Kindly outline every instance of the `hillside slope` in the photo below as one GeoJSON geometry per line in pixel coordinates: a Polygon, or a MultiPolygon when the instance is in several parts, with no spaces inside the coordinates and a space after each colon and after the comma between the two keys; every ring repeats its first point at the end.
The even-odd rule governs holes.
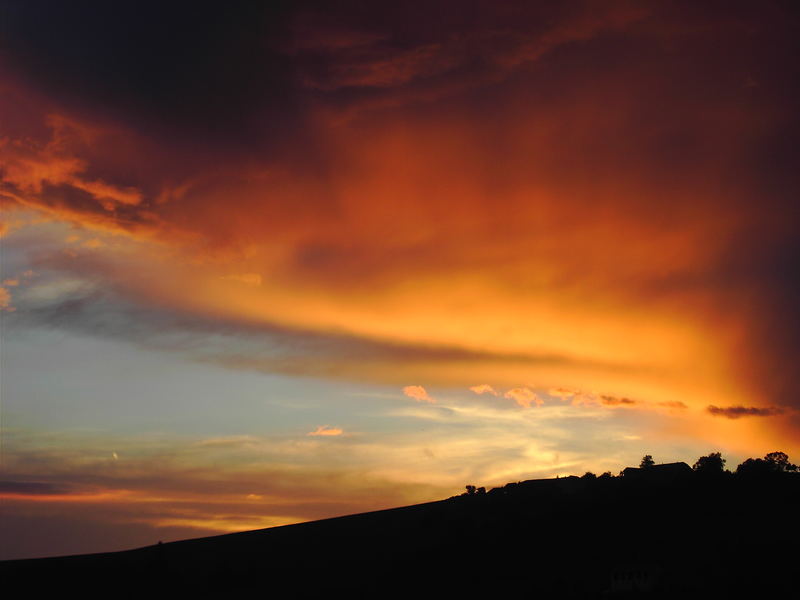
{"type": "Polygon", "coordinates": [[[687,597],[740,592],[777,594],[794,586],[792,573],[797,563],[798,524],[796,510],[800,503],[800,475],[786,474],[765,478],[722,477],[707,479],[691,476],[672,481],[648,481],[629,478],[541,480],[510,485],[483,495],[462,496],[432,503],[275,528],[157,545],[125,552],[0,563],[0,574],[6,586],[19,582],[32,592],[60,592],[66,589],[81,590],[82,595],[134,597],[197,593],[263,593],[280,590],[291,597],[307,597],[338,592],[353,597],[389,597],[518,593],[565,598],[587,598],[637,594],[652,597],[687,597]]]}

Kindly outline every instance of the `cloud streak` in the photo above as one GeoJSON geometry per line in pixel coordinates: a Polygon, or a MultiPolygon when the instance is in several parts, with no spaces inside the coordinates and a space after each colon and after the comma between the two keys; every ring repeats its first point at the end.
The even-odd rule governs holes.
{"type": "Polygon", "coordinates": [[[307,436],[339,436],[343,434],[343,430],[341,428],[333,427],[327,425],[318,426],[314,431],[308,433],[307,436]]]}
{"type": "Polygon", "coordinates": [[[707,408],[707,412],[713,416],[718,417],[723,417],[729,419],[738,419],[744,417],[769,417],[779,415],[783,413],[783,409],[772,407],[766,407],[762,408],[758,407],[734,406],[720,407],[710,404],[707,408]]]}
{"type": "Polygon", "coordinates": [[[621,398],[613,396],[607,395],[601,395],[600,399],[603,405],[612,406],[631,406],[637,404],[637,402],[628,398],[623,397],[621,398]]]}
{"type": "Polygon", "coordinates": [[[487,384],[481,384],[473,386],[468,389],[476,394],[480,395],[485,394],[489,394],[494,396],[498,396],[500,394],[489,385],[487,384]]]}

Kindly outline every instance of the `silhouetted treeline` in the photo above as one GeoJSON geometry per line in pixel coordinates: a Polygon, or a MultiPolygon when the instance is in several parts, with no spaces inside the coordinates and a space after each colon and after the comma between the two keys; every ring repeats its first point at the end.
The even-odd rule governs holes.
{"type": "Polygon", "coordinates": [[[516,596],[551,598],[647,597],[651,598],[792,597],[798,532],[796,508],[800,503],[800,475],[784,453],[770,453],[762,459],[748,459],[731,474],[719,453],[712,453],[690,466],[685,463],[650,463],[625,469],[617,476],[606,474],[511,483],[485,492],[470,485],[466,494],[438,502],[263,530],[163,544],[126,552],[0,563],[0,575],[7,590],[21,584],[27,595],[36,597],[75,589],[83,597],[155,597],[205,595],[225,597],[243,593],[298,598],[335,594],[353,598],[516,596]]]}
{"type": "MultiPolygon", "coordinates": [[[[787,454],[778,451],[769,453],[763,458],[749,458],[737,467],[735,473],[724,469],[726,461],[718,451],[699,457],[692,467],[682,462],[657,464],[651,455],[644,455],[638,467],[628,467],[619,472],[619,476],[628,480],[646,481],[651,484],[671,484],[689,477],[702,478],[736,477],[741,478],[782,476],[784,474],[800,474],[800,468],[790,462],[787,454]]],[[[615,478],[609,471],[598,476],[591,472],[586,472],[582,477],[572,476],[564,478],[536,480],[509,483],[502,487],[489,490],[488,494],[493,495],[515,493],[521,490],[541,490],[555,485],[568,486],[573,484],[569,482],[579,479],[584,482],[615,478]]],[[[485,488],[477,488],[473,485],[466,485],[466,491],[460,496],[476,496],[486,493],[485,488]]]]}

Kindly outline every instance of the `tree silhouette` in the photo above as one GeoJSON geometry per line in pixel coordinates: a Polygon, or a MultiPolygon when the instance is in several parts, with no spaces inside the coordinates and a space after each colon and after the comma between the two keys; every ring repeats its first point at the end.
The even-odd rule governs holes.
{"type": "Polygon", "coordinates": [[[789,462],[788,455],[779,451],[769,453],[762,459],[749,458],[742,463],[737,468],[736,473],[740,475],[751,476],[762,476],[777,473],[794,472],[798,471],[798,466],[789,462]]]}
{"type": "Polygon", "coordinates": [[[798,466],[788,462],[788,455],[779,451],[774,452],[771,452],[764,456],[764,460],[771,465],[772,469],[776,471],[786,472],[787,471],[798,471],[798,466]]]}
{"type": "Polygon", "coordinates": [[[758,458],[748,458],[736,468],[737,475],[746,476],[762,476],[770,474],[772,471],[769,464],[765,460],[758,458]]]}
{"type": "Polygon", "coordinates": [[[652,456],[648,454],[643,457],[640,464],[640,468],[646,469],[652,467],[656,464],[655,463],[652,456]]]}
{"type": "Polygon", "coordinates": [[[720,452],[713,452],[706,456],[700,456],[693,466],[693,470],[699,474],[708,475],[717,475],[722,474],[726,460],[722,457],[720,452]]]}

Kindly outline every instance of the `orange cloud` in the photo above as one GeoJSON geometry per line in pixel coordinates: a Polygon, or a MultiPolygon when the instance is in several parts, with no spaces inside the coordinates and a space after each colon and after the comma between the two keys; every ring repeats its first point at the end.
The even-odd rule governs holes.
{"type": "Polygon", "coordinates": [[[105,246],[106,244],[101,240],[97,238],[93,238],[83,242],[82,246],[89,249],[97,249],[105,246]]]}
{"type": "Polygon", "coordinates": [[[235,274],[224,276],[223,279],[240,282],[246,285],[255,286],[259,286],[262,284],[263,280],[262,276],[257,273],[243,273],[239,274],[235,274]]]}
{"type": "Polygon", "coordinates": [[[556,388],[551,388],[547,391],[550,396],[557,397],[563,400],[569,399],[581,393],[579,390],[574,390],[561,387],[556,388]]]}
{"type": "Polygon", "coordinates": [[[46,186],[55,186],[66,185],[85,192],[97,200],[108,211],[113,211],[117,204],[135,206],[142,202],[142,193],[134,188],[125,188],[99,180],[89,180],[81,175],[90,168],[87,162],[75,156],[63,153],[63,130],[59,120],[50,120],[53,127],[53,136],[44,146],[15,144],[6,139],[0,139],[0,156],[4,164],[2,179],[4,184],[13,186],[22,192],[41,194],[46,186]]]}
{"type": "Polygon", "coordinates": [[[364,379],[395,384],[410,380],[451,383],[536,381],[553,396],[583,402],[576,389],[604,389],[657,404],[683,397],[693,407],[788,403],[797,336],[780,319],[795,305],[786,257],[793,256],[795,226],[784,190],[793,190],[790,170],[764,157],[784,154],[788,115],[795,104],[767,68],[754,88],[724,55],[748,51],[763,64],[777,64],[762,40],[786,34],[773,13],[732,12],[723,20],[711,12],[685,13],[631,4],[566,11],[523,6],[498,11],[487,5],[485,20],[428,28],[398,8],[410,38],[398,41],[396,31],[351,15],[297,14],[285,39],[298,98],[276,109],[236,96],[236,86],[219,86],[236,97],[205,103],[191,90],[200,120],[180,113],[160,121],[136,104],[105,110],[105,102],[88,96],[66,107],[23,77],[5,82],[13,97],[0,108],[16,117],[3,124],[3,202],[87,229],[126,234],[146,243],[69,267],[113,283],[125,301],[255,332],[271,329],[302,337],[339,335],[341,351],[323,356],[254,357],[245,352],[218,357],[220,363],[243,368],[364,379]],[[287,123],[286,131],[259,130],[262,123],[287,123]],[[242,125],[222,136],[226,116],[242,125]],[[381,352],[346,352],[358,343],[381,352]],[[741,27],[754,34],[741,46],[741,27]]]}
{"type": "Polygon", "coordinates": [[[504,393],[503,398],[512,399],[520,406],[526,408],[530,408],[532,403],[539,407],[544,404],[543,400],[536,395],[533,391],[526,387],[521,388],[514,388],[504,393]]]}
{"type": "Polygon", "coordinates": [[[318,426],[316,430],[308,433],[307,435],[312,436],[338,436],[343,434],[343,430],[335,427],[331,427],[327,425],[318,426]]]}
{"type": "Polygon", "coordinates": [[[14,309],[11,304],[12,299],[9,291],[4,287],[0,287],[0,310],[13,311],[14,309]]]}
{"type": "MultiPolygon", "coordinates": [[[[129,159],[119,156],[120,138],[126,135],[123,131],[106,131],[60,114],[40,114],[41,122],[35,127],[36,134],[19,137],[0,137],[0,161],[3,165],[0,175],[0,198],[8,212],[17,211],[37,211],[50,219],[68,222],[106,232],[130,234],[152,234],[157,217],[145,200],[145,192],[136,186],[110,181],[120,171],[103,176],[96,175],[98,162],[129,159]],[[42,132],[41,121],[46,124],[46,134],[42,132]]],[[[35,95],[24,88],[13,90],[19,102],[32,99],[32,104],[38,104],[35,95]]],[[[10,230],[26,225],[18,220],[10,223],[10,230]]]]}
{"type": "Polygon", "coordinates": [[[496,396],[498,396],[498,392],[492,388],[493,387],[485,383],[480,385],[473,386],[468,388],[473,392],[479,395],[486,393],[496,396]]]}
{"type": "Polygon", "coordinates": [[[665,401],[663,402],[659,402],[658,405],[668,408],[679,409],[687,409],[688,407],[686,404],[680,401],[665,401]]]}
{"type": "Polygon", "coordinates": [[[415,385],[405,386],[403,389],[403,393],[408,397],[416,400],[419,402],[436,403],[436,400],[429,396],[429,395],[423,386],[415,385]]]}

